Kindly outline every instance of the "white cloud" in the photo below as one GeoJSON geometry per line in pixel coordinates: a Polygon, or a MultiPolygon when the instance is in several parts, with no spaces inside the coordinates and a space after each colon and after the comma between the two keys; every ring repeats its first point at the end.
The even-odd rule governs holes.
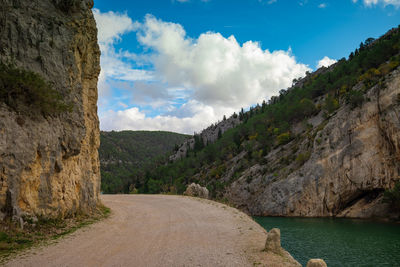
{"type": "MultiPolygon", "coordinates": [[[[363,0],[363,3],[367,6],[369,6],[381,4],[385,6],[390,5],[392,5],[398,8],[399,6],[400,8],[400,0],[363,0]]],[[[356,0],[351,0],[355,3],[359,1],[356,0]]]]}
{"type": "MultiPolygon", "coordinates": [[[[93,9],[93,13],[95,18],[98,30],[98,40],[101,51],[101,67],[104,77],[109,78],[111,77],[117,79],[133,81],[136,80],[148,80],[153,78],[151,72],[134,68],[122,59],[125,55],[115,51],[113,45],[117,42],[121,40],[121,36],[134,30],[136,25],[126,13],[117,13],[110,11],[106,13],[102,13],[97,9],[93,9]]],[[[125,56],[133,57],[132,53],[125,56]]],[[[105,79],[103,79],[104,83],[105,79]]]]}
{"type": "Polygon", "coordinates": [[[94,8],[93,12],[96,22],[98,29],[98,40],[101,45],[108,45],[120,40],[122,35],[134,29],[134,24],[130,17],[125,13],[118,13],[110,11],[106,13],[101,13],[99,9],[94,8]]]}
{"type": "Polygon", "coordinates": [[[274,51],[262,50],[258,42],[249,41],[240,46],[233,35],[227,38],[218,33],[209,32],[202,34],[196,39],[187,38],[185,31],[181,25],[161,21],[150,15],[147,15],[144,22],[138,28],[138,39],[141,44],[155,51],[152,58],[155,66],[155,73],[165,82],[173,86],[182,86],[192,90],[194,99],[200,102],[214,107],[221,106],[228,106],[236,109],[256,103],[268,98],[275,94],[281,89],[290,86],[293,79],[303,75],[309,68],[303,64],[298,64],[290,51],[274,51]]]}
{"type": "Polygon", "coordinates": [[[222,119],[222,116],[218,116],[213,108],[209,106],[206,106],[198,102],[191,100],[180,108],[180,114],[172,114],[160,115],[153,117],[148,117],[136,107],[128,109],[116,111],[111,110],[102,116],[100,121],[101,129],[104,130],[160,130],[171,131],[189,134],[193,134],[194,131],[199,131],[207,127],[212,123],[222,119]]]}
{"type": "Polygon", "coordinates": [[[197,132],[220,119],[225,115],[229,115],[243,107],[247,107],[277,94],[280,89],[289,87],[293,79],[301,76],[310,69],[305,65],[297,62],[291,51],[273,51],[263,50],[258,42],[249,41],[240,45],[233,36],[226,38],[219,33],[207,32],[195,39],[189,38],[181,25],[162,21],[150,15],[146,16],[143,23],[134,22],[124,13],[102,13],[96,9],[95,16],[99,29],[99,39],[102,52],[101,61],[102,70],[99,80],[99,114],[102,130],[167,130],[185,133],[197,132]],[[138,54],[123,50],[115,51],[114,44],[120,41],[123,35],[136,30],[138,40],[146,54],[138,54]],[[120,99],[112,98],[112,92],[116,87],[122,95],[120,99]],[[113,33],[107,22],[113,19],[118,25],[113,33]],[[137,68],[144,65],[143,69],[137,68]]]}
{"type": "Polygon", "coordinates": [[[325,57],[318,61],[318,63],[317,68],[326,67],[328,67],[333,64],[337,62],[337,60],[331,59],[329,57],[325,56],[325,57]]]}
{"type": "Polygon", "coordinates": [[[326,8],[327,6],[327,4],[326,3],[322,3],[317,6],[320,8],[326,8]]]}
{"type": "MultiPolygon", "coordinates": [[[[110,11],[105,13],[100,12],[98,9],[93,9],[94,18],[95,18],[98,30],[98,40],[101,52],[101,70],[98,83],[99,97],[99,105],[100,109],[107,106],[115,100],[111,99],[112,91],[111,80],[134,81],[153,80],[153,75],[151,71],[136,68],[125,59],[134,60],[139,59],[133,54],[128,52],[120,51],[116,52],[114,46],[117,43],[122,40],[122,36],[134,30],[136,26],[130,17],[125,13],[119,13],[110,11]]],[[[120,102],[117,106],[122,106],[120,102]]]]}

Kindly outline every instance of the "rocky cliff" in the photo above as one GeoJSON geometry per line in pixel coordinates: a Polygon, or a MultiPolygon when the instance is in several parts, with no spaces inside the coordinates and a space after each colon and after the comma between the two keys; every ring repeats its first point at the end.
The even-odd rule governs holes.
{"type": "MultiPolygon", "coordinates": [[[[228,130],[236,126],[242,122],[236,114],[228,118],[218,122],[210,126],[203,130],[202,130],[200,134],[195,134],[204,145],[211,144],[215,142],[218,138],[221,135],[228,130]]],[[[175,161],[184,158],[187,154],[190,149],[194,149],[195,145],[195,137],[187,139],[184,143],[180,145],[177,151],[172,155],[169,158],[170,161],[175,161]]]]}
{"type": "MultiPolygon", "coordinates": [[[[97,28],[91,11],[93,0],[71,1],[53,0],[29,1],[25,0],[0,0],[0,61],[5,64],[11,63],[20,69],[32,71],[41,76],[46,81],[63,97],[63,101],[72,104],[72,109],[58,114],[34,115],[13,109],[4,103],[0,103],[0,204],[2,218],[6,215],[19,217],[28,216],[61,217],[72,215],[79,211],[89,211],[97,205],[100,186],[100,176],[98,155],[99,139],[99,126],[97,114],[97,80],[100,69],[99,60],[100,53],[97,41],[97,28]]],[[[26,106],[28,110],[35,106],[26,106]]]]}
{"type": "MultiPolygon", "coordinates": [[[[292,131],[298,132],[299,137],[284,146],[279,146],[268,154],[263,162],[267,164],[257,164],[244,171],[241,177],[230,185],[225,196],[237,206],[255,215],[292,216],[308,216],[383,217],[390,214],[387,204],[382,203],[382,193],[385,189],[393,187],[394,183],[400,179],[400,70],[398,69],[385,77],[384,82],[378,83],[367,91],[365,96],[367,100],[359,107],[355,108],[348,104],[343,103],[337,111],[325,120],[321,114],[308,119],[307,128],[300,125],[294,125],[292,131]],[[290,160],[294,155],[298,155],[296,160],[290,160]]],[[[359,83],[354,90],[359,90],[359,83]]]]}

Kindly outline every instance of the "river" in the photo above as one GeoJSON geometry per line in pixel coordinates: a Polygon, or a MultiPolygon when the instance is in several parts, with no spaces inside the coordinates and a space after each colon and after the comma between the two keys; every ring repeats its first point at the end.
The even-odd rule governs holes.
{"type": "Polygon", "coordinates": [[[297,260],[304,266],[310,258],[320,258],[324,259],[329,267],[336,266],[400,266],[400,224],[348,219],[314,218],[293,218],[271,217],[254,217],[255,220],[266,229],[269,230],[275,227],[281,229],[281,245],[297,260]]]}

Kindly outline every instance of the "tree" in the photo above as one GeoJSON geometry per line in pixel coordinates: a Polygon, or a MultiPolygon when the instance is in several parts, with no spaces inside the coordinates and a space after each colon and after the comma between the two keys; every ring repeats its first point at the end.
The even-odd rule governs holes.
{"type": "Polygon", "coordinates": [[[204,144],[203,139],[201,135],[195,134],[194,137],[195,144],[194,145],[194,151],[199,151],[203,149],[204,148],[204,144]]]}
{"type": "Polygon", "coordinates": [[[312,100],[311,100],[307,98],[303,98],[300,102],[300,107],[299,105],[300,110],[298,112],[300,116],[305,117],[309,116],[315,113],[316,112],[316,108],[312,100]]]}
{"type": "Polygon", "coordinates": [[[361,106],[364,100],[364,96],[362,92],[357,90],[351,90],[347,95],[346,100],[351,106],[351,108],[355,108],[361,106]]]}
{"type": "Polygon", "coordinates": [[[261,108],[262,110],[262,112],[264,112],[266,107],[266,102],[267,101],[263,100],[261,108]]]}
{"type": "Polygon", "coordinates": [[[359,52],[362,52],[365,48],[364,44],[365,43],[361,42],[359,48],[359,52]]]}
{"type": "Polygon", "coordinates": [[[153,194],[155,194],[160,193],[162,182],[158,180],[150,179],[148,182],[148,193],[153,194]]]}
{"type": "Polygon", "coordinates": [[[244,117],[244,111],[242,107],[241,110],[239,113],[239,117],[240,121],[243,121],[244,117]]]}
{"type": "Polygon", "coordinates": [[[354,58],[354,54],[352,51],[349,56],[349,60],[352,60],[354,58]]]}
{"type": "Polygon", "coordinates": [[[372,44],[375,40],[376,39],[371,37],[367,39],[366,38],[365,45],[366,46],[368,46],[372,44]]]}

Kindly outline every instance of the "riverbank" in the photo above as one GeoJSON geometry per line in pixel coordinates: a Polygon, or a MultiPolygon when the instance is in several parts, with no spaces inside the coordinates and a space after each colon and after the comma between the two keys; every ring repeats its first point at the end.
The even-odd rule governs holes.
{"type": "Polygon", "coordinates": [[[180,196],[152,195],[102,195],[102,200],[105,205],[111,208],[112,212],[110,217],[100,222],[79,230],[54,245],[38,249],[34,249],[22,257],[17,257],[9,261],[5,266],[108,266],[112,265],[125,266],[252,266],[299,266],[297,262],[286,253],[278,254],[263,251],[266,239],[266,231],[250,217],[238,210],[219,203],[207,200],[180,196]]]}

